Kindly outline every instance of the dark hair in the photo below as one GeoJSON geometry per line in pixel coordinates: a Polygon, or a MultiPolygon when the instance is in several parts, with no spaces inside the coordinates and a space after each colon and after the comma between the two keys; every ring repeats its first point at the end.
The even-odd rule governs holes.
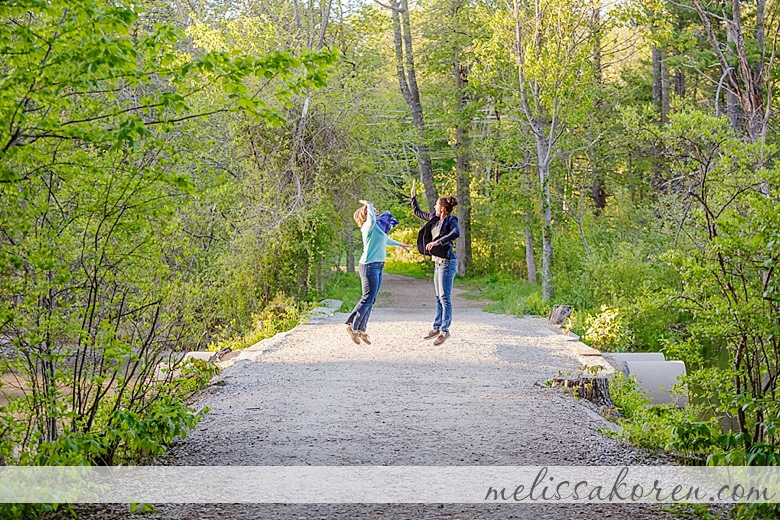
{"type": "Polygon", "coordinates": [[[448,215],[451,213],[453,208],[458,205],[458,201],[455,197],[450,195],[451,196],[441,197],[438,200],[439,204],[444,207],[445,210],[448,215]]]}

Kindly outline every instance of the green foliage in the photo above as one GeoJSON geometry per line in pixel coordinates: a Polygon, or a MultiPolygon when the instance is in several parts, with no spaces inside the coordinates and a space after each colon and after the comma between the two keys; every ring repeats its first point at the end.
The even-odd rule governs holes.
{"type": "Polygon", "coordinates": [[[623,417],[620,422],[623,429],[622,435],[633,444],[654,449],[664,449],[679,457],[685,462],[701,465],[715,445],[719,429],[715,421],[703,422],[699,419],[700,409],[695,406],[679,409],[671,405],[650,405],[650,401],[640,390],[635,379],[618,372],[610,382],[610,395],[623,417]]]}
{"type": "MultiPolygon", "coordinates": [[[[181,136],[199,132],[195,120],[221,116],[264,128],[284,124],[283,109],[298,94],[324,85],[326,70],[336,59],[335,53],[275,49],[258,54],[188,47],[184,33],[171,24],[151,23],[140,5],[120,6],[88,0],[72,2],[52,1],[4,8],[0,30],[3,80],[0,84],[0,112],[7,123],[0,131],[0,317],[3,341],[13,352],[0,360],[0,373],[11,373],[26,391],[0,410],[0,454],[8,464],[110,464],[147,458],[162,453],[165,445],[198,420],[182,401],[209,380],[214,367],[196,361],[170,370],[156,370],[159,363],[208,341],[201,327],[212,325],[211,316],[248,317],[256,304],[247,302],[247,292],[262,305],[257,286],[219,302],[209,298],[213,280],[216,295],[226,282],[215,270],[230,251],[217,247],[236,226],[234,219],[222,219],[221,202],[245,202],[230,195],[238,181],[213,164],[190,169],[194,156],[211,158],[213,150],[181,136]],[[199,213],[201,201],[216,193],[223,195],[209,213],[199,213]]],[[[336,236],[327,232],[331,216],[310,210],[305,219],[285,224],[291,228],[278,248],[306,261],[305,268],[267,274],[307,292],[314,268],[336,236]]],[[[259,293],[268,300],[279,288],[271,280],[259,293]]]]}
{"type": "MultiPolygon", "coordinates": [[[[707,353],[705,349],[696,338],[690,337],[666,341],[661,349],[667,359],[681,360],[685,362],[688,373],[695,372],[704,374],[708,367],[713,365],[719,368],[719,360],[713,355],[707,353]]],[[[712,381],[711,374],[704,375],[705,381],[712,381]]]]}
{"type": "MultiPolygon", "coordinates": [[[[430,258],[420,254],[417,250],[416,245],[417,236],[419,228],[413,227],[402,227],[400,225],[390,232],[390,237],[397,241],[410,246],[410,248],[405,250],[399,247],[392,247],[388,248],[388,262],[410,264],[409,268],[413,270],[416,269],[411,264],[421,264],[417,267],[429,266],[430,262],[430,258]]],[[[397,211],[392,211],[393,215],[399,215],[407,217],[407,221],[411,221],[410,217],[411,212],[408,206],[399,207],[397,211]]],[[[415,216],[414,224],[421,222],[415,216]]]]}
{"type": "MultiPolygon", "coordinates": [[[[421,279],[433,279],[434,264],[431,260],[415,261],[399,260],[392,258],[388,258],[385,265],[384,272],[388,273],[401,275],[421,279]]],[[[422,255],[417,255],[421,257],[422,255]]]]}
{"type": "Polygon", "coordinates": [[[780,223],[772,193],[761,191],[777,186],[778,172],[755,167],[765,152],[758,144],[741,141],[733,133],[726,120],[708,116],[698,111],[687,111],[674,115],[663,135],[667,152],[674,161],[674,172],[696,184],[688,192],[692,206],[687,217],[688,235],[695,246],[689,251],[671,250],[664,259],[680,273],[682,281],[682,298],[674,302],[692,315],[691,332],[698,338],[724,347],[728,356],[727,369],[734,382],[717,394],[716,412],[736,417],[740,448],[732,446],[731,450],[742,450],[744,463],[775,464],[774,452],[777,444],[774,425],[766,417],[776,417],[780,411],[774,396],[776,384],[775,367],[780,355],[780,305],[775,295],[777,272],[774,266],[777,261],[776,238],[780,223]]]}
{"type": "Polygon", "coordinates": [[[485,311],[520,316],[529,315],[539,315],[544,316],[548,315],[552,307],[548,302],[544,302],[541,296],[541,291],[538,285],[504,274],[493,274],[469,278],[464,284],[466,289],[470,291],[472,297],[496,301],[483,307],[485,311]]]}
{"type": "Polygon", "coordinates": [[[329,278],[320,296],[323,298],[328,298],[342,301],[341,312],[350,312],[362,296],[362,287],[360,277],[355,273],[348,273],[338,270],[335,275],[329,278]]]}
{"type": "Polygon", "coordinates": [[[621,372],[617,372],[609,384],[610,396],[624,418],[630,420],[640,415],[643,409],[649,405],[650,401],[645,394],[641,392],[635,378],[626,376],[621,372]]]}
{"type": "MultiPolygon", "coordinates": [[[[670,122],[659,132],[654,125],[634,119],[635,131],[648,140],[662,141],[669,166],[669,195],[657,198],[654,211],[661,217],[659,231],[675,235],[676,243],[655,241],[661,254],[651,252],[655,266],[649,276],[631,267],[618,271],[631,274],[622,283],[630,292],[603,293],[598,280],[611,277],[610,273],[595,278],[594,300],[612,299],[621,316],[631,316],[634,309],[646,317],[625,323],[627,331],[653,330],[667,358],[684,359],[689,371],[684,380],[694,405],[684,411],[629,404],[627,436],[635,442],[667,449],[695,463],[746,465],[774,465],[778,463],[776,380],[773,367],[778,359],[778,310],[775,294],[776,235],[780,227],[772,191],[777,184],[778,172],[761,167],[763,154],[770,153],[773,148],[739,140],[726,120],[712,117],[696,110],[684,109],[670,116],[670,122]],[[632,287],[642,287],[648,294],[632,293],[632,287]]],[[[738,513],[750,518],[752,508],[745,508],[738,513]]],[[[637,345],[652,345],[645,339],[637,339],[637,345]]],[[[641,256],[633,260],[634,265],[641,265],[641,256]]]]}
{"type": "Polygon", "coordinates": [[[603,305],[599,314],[587,318],[587,329],[583,338],[586,343],[600,350],[611,351],[624,351],[633,341],[631,333],[627,330],[620,312],[618,309],[611,309],[603,305]]]}
{"type": "Polygon", "coordinates": [[[489,187],[489,191],[476,183],[472,183],[472,225],[473,239],[472,244],[473,266],[471,274],[480,275],[499,273],[515,274],[519,277],[527,276],[525,253],[525,232],[523,224],[527,217],[527,210],[533,208],[533,204],[525,189],[530,181],[524,175],[511,172],[504,176],[499,184],[489,187]]]}
{"type": "MultiPolygon", "coordinates": [[[[105,463],[153,456],[194,421],[178,401],[210,380],[214,367],[198,361],[163,372],[169,380],[148,384],[158,362],[183,350],[247,345],[298,324],[305,302],[327,295],[353,306],[360,296],[359,278],[338,269],[359,240],[351,215],[361,197],[377,200],[402,222],[393,238],[412,245],[420,223],[410,213],[405,195],[419,165],[409,143],[420,141],[399,93],[393,51],[385,37],[391,21],[382,11],[366,5],[325,22],[318,6],[271,1],[246,7],[209,2],[195,5],[186,29],[167,3],[117,5],[87,0],[4,4],[0,36],[3,76],[0,85],[0,239],[0,333],[14,355],[0,360],[0,371],[17,375],[31,390],[0,410],[0,458],[7,463],[105,463]]],[[[765,136],[741,139],[728,120],[710,115],[734,86],[694,77],[715,59],[695,14],[667,5],[627,2],[596,25],[590,2],[568,1],[507,6],[477,2],[456,10],[445,3],[420,4],[411,8],[427,127],[423,142],[431,148],[439,191],[454,192],[454,127],[468,128],[474,265],[465,284],[495,312],[547,315],[551,303],[573,304],[575,311],[567,326],[600,348],[658,351],[687,363],[686,384],[695,405],[687,411],[645,406],[627,381],[615,383],[629,437],[646,446],[664,446],[697,462],[708,453],[717,464],[776,464],[780,335],[780,221],[775,120],[769,120],[765,136]],[[543,230],[552,239],[554,302],[545,303],[537,286],[526,282],[526,231],[534,236],[538,261],[546,201],[538,189],[544,158],[549,158],[551,224],[543,230]],[[633,56],[647,55],[649,41],[661,52],[678,99],[663,117],[653,105],[653,69],[633,56]],[[539,155],[532,125],[549,134],[556,143],[548,155],[539,155]],[[452,63],[456,56],[467,81],[465,101],[453,86],[452,63]],[[606,191],[607,208],[595,208],[589,197],[599,186],[606,191]]],[[[415,252],[391,251],[385,271],[428,278],[433,265],[415,252]]],[[[752,62],[771,56],[756,42],[755,15],[742,20],[752,62]]],[[[762,508],[739,508],[739,514],[760,518],[762,508]]],[[[723,47],[730,61],[737,46],[723,47]]]]}
{"type": "Polygon", "coordinates": [[[732,511],[732,515],[740,520],[762,520],[778,518],[780,515],[780,506],[777,504],[740,504],[735,506],[732,511]]]}
{"type": "Polygon", "coordinates": [[[189,429],[195,426],[201,417],[183,403],[194,389],[200,389],[215,371],[210,367],[189,365],[184,367],[182,378],[194,381],[191,385],[172,383],[157,386],[159,393],[155,398],[146,400],[146,407],[140,409],[132,397],[125,397],[118,401],[104,399],[99,404],[100,408],[95,416],[67,413],[62,416],[68,419],[55,439],[49,441],[39,432],[34,432],[34,443],[29,443],[28,448],[21,452],[17,451],[20,446],[26,446],[23,439],[30,433],[27,424],[13,416],[24,410],[24,402],[18,399],[0,410],[0,424],[5,433],[1,447],[7,454],[4,459],[6,463],[26,465],[110,465],[133,462],[143,462],[164,453],[167,446],[177,437],[185,437],[189,429]]]}
{"type": "Polygon", "coordinates": [[[41,445],[34,457],[29,462],[33,465],[68,465],[112,465],[124,462],[148,462],[151,457],[162,455],[169,444],[177,437],[184,437],[199,421],[200,415],[187,408],[174,396],[164,396],[150,403],[150,408],[142,413],[119,410],[106,411],[107,415],[100,422],[105,425],[98,430],[83,431],[66,429],[55,441],[41,445]]]}
{"type": "Polygon", "coordinates": [[[715,421],[703,422],[689,416],[680,416],[686,420],[677,420],[671,428],[670,435],[670,440],[664,448],[682,456],[699,462],[704,461],[717,445],[718,437],[720,433],[720,427],[715,421]]]}
{"type": "Polygon", "coordinates": [[[59,504],[20,504],[2,503],[0,506],[0,519],[17,520],[17,519],[26,520],[34,520],[43,519],[49,517],[53,511],[57,511],[63,509],[59,504]]]}
{"type": "Polygon", "coordinates": [[[233,335],[229,337],[217,337],[216,341],[209,346],[210,351],[219,351],[225,348],[237,350],[249,347],[264,339],[272,337],[278,333],[290,330],[305,320],[305,316],[303,306],[292,298],[279,294],[267,304],[260,314],[252,314],[253,326],[246,334],[233,335]]]}
{"type": "Polygon", "coordinates": [[[156,510],[153,504],[143,503],[144,504],[134,503],[130,505],[129,511],[132,515],[134,513],[147,514],[155,512],[156,510]]]}
{"type": "MultiPolygon", "coordinates": [[[[578,230],[572,226],[559,230],[555,255],[556,271],[554,282],[557,302],[574,305],[575,310],[571,319],[565,326],[584,337],[593,321],[600,312],[601,307],[606,306],[619,316],[619,325],[612,340],[603,337],[605,349],[612,342],[615,347],[623,350],[658,351],[668,341],[677,340],[681,329],[691,318],[683,309],[668,304],[679,284],[679,274],[658,259],[670,241],[659,228],[662,224],[647,211],[635,209],[622,216],[617,207],[605,211],[597,221],[591,217],[585,218],[585,225],[595,228],[589,238],[590,254],[584,252],[578,230]]],[[[591,340],[601,341],[595,337],[591,340]]]]}

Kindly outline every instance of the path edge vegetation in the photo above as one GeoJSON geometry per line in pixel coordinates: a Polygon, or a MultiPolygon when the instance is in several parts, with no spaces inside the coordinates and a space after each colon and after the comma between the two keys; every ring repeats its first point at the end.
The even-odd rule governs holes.
{"type": "MultiPolygon", "coordinates": [[[[393,237],[414,244],[416,222],[409,213],[407,196],[413,177],[424,183],[429,208],[436,194],[457,194],[464,233],[457,246],[466,285],[495,300],[489,311],[544,315],[554,302],[575,306],[569,328],[601,350],[658,351],[686,362],[691,406],[682,411],[645,406],[625,381],[624,415],[632,417],[625,430],[633,443],[672,450],[689,463],[776,465],[780,462],[780,368],[780,224],[776,121],[778,5],[761,1],[714,6],[698,0],[671,3],[631,0],[612,9],[592,0],[394,2],[345,9],[343,4],[252,3],[252,10],[151,0],[126,5],[85,0],[13,0],[0,6],[0,114],[0,235],[0,391],[9,396],[0,407],[0,462],[7,464],[104,464],[148,460],[198,421],[185,398],[207,381],[214,368],[199,361],[182,371],[158,371],[159,362],[190,350],[241,348],[296,323],[321,296],[344,294],[345,306],[355,299],[354,272],[360,239],[351,219],[357,200],[368,197],[401,220],[393,237]]],[[[426,277],[427,267],[400,253],[387,270],[426,277]]],[[[760,507],[735,512],[760,519],[760,507]]]]}

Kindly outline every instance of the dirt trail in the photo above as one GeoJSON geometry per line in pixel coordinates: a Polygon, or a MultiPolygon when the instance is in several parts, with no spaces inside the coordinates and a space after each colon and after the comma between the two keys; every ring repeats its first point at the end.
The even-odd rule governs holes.
{"type": "MultiPolygon", "coordinates": [[[[204,391],[194,405],[211,409],[194,432],[170,452],[164,463],[176,465],[404,465],[421,466],[462,465],[614,465],[666,463],[659,459],[651,459],[623,443],[598,433],[606,422],[583,404],[557,390],[545,387],[543,382],[561,372],[576,371],[586,360],[576,355],[576,344],[556,332],[543,318],[518,318],[481,312],[479,303],[455,296],[452,337],[439,347],[420,338],[429,330],[434,314],[432,282],[385,274],[380,300],[373,312],[368,329],[373,345],[354,345],[344,329],[345,313],[300,326],[286,335],[264,343],[224,371],[222,382],[204,391]]],[[[536,520],[568,518],[675,518],[653,506],[513,504],[471,506],[455,504],[385,505],[318,504],[308,505],[212,505],[158,505],[156,513],[138,518],[365,518],[379,516],[391,518],[532,518],[536,520]]],[[[116,518],[116,508],[94,513],[95,518],[116,518]]]]}

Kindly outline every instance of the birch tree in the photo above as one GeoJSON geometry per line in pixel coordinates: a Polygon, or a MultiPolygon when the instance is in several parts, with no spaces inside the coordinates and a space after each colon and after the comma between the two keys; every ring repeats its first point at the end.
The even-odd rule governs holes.
{"type": "Polygon", "coordinates": [[[466,275],[472,263],[472,218],[471,185],[474,175],[472,169],[472,140],[471,131],[477,106],[480,102],[477,90],[471,87],[471,73],[476,61],[474,49],[485,36],[486,30],[477,20],[483,7],[480,2],[471,0],[445,0],[429,3],[424,11],[421,56],[426,71],[431,71],[437,78],[431,113],[434,119],[442,125],[449,145],[455,156],[454,174],[458,203],[458,216],[460,223],[461,235],[457,241],[458,275],[466,275]]]}
{"type": "Polygon", "coordinates": [[[434,183],[432,166],[429,147],[426,142],[426,128],[421,100],[418,85],[409,8],[407,0],[390,0],[389,6],[384,6],[390,8],[393,24],[393,35],[396,69],[400,89],[412,115],[413,123],[417,132],[417,150],[419,174],[424,186],[428,203],[431,212],[439,195],[434,183]]]}
{"type": "Polygon", "coordinates": [[[589,98],[589,85],[593,79],[594,71],[591,63],[593,41],[591,23],[594,6],[590,0],[565,0],[561,1],[539,0],[528,2],[521,0],[505,0],[508,28],[512,34],[510,51],[514,59],[516,70],[515,88],[519,96],[519,110],[534,140],[543,218],[542,239],[542,297],[548,301],[552,298],[553,221],[551,191],[551,170],[560,138],[567,126],[567,121],[588,110],[589,98]]]}

